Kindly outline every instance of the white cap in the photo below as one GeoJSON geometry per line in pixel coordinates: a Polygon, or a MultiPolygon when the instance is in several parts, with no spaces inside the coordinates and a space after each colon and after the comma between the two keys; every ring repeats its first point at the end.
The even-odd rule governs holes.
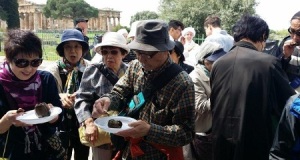
{"type": "Polygon", "coordinates": [[[182,31],[182,35],[185,36],[188,32],[192,32],[193,36],[193,38],[196,34],[195,29],[192,27],[188,27],[186,28],[182,31]]]}

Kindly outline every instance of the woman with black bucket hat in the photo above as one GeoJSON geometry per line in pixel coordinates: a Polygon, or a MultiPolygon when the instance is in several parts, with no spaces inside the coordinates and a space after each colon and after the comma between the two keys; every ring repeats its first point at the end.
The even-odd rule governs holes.
{"type": "Polygon", "coordinates": [[[79,125],[73,106],[75,102],[75,96],[81,82],[81,78],[84,71],[89,62],[83,58],[84,54],[90,48],[85,40],[82,33],[76,29],[68,29],[63,32],[60,44],[56,48],[57,52],[61,58],[54,64],[46,68],[46,70],[50,71],[54,76],[56,80],[58,89],[62,103],[64,111],[64,119],[62,124],[60,127],[60,134],[62,138],[64,146],[67,150],[67,159],[71,159],[72,151],[74,148],[75,155],[75,160],[88,160],[89,151],[89,147],[82,145],[80,141],[78,131],[79,125]]]}

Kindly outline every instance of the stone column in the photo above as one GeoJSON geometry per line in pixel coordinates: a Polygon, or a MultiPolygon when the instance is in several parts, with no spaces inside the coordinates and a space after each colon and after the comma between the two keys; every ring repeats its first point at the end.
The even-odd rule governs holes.
{"type": "Polygon", "coordinates": [[[34,29],[34,18],[33,13],[29,13],[29,28],[27,29],[32,30],[34,29]]]}
{"type": "Polygon", "coordinates": [[[43,29],[42,24],[43,26],[43,16],[41,12],[39,12],[38,15],[38,29],[41,29],[39,30],[43,29]]]}
{"type": "Polygon", "coordinates": [[[38,17],[37,12],[34,12],[33,15],[33,31],[37,31],[39,22],[38,19],[38,17]]]}
{"type": "Polygon", "coordinates": [[[29,17],[28,13],[24,13],[24,19],[25,23],[24,28],[26,31],[29,27],[29,17]]]}
{"type": "Polygon", "coordinates": [[[120,17],[117,17],[118,23],[120,25],[121,25],[120,22],[120,17]]]}
{"type": "Polygon", "coordinates": [[[20,29],[24,29],[24,17],[23,13],[19,13],[20,25],[20,29]]]}
{"type": "Polygon", "coordinates": [[[109,31],[111,31],[111,17],[110,16],[106,19],[108,19],[107,26],[106,30],[109,31]]]}
{"type": "Polygon", "coordinates": [[[113,17],[113,27],[116,27],[116,17],[113,17]]]}

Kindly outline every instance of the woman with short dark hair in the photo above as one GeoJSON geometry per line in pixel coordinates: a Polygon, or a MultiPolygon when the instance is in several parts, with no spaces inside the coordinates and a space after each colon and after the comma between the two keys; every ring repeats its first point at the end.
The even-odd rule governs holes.
{"type": "Polygon", "coordinates": [[[56,133],[56,129],[60,123],[62,118],[61,114],[52,116],[54,117],[46,121],[40,121],[44,118],[38,118],[31,114],[32,112],[25,112],[35,109],[35,105],[44,102],[51,105],[47,106],[52,113],[52,104],[57,109],[61,111],[61,104],[54,77],[48,72],[38,70],[38,68],[42,62],[42,47],[41,40],[33,33],[29,31],[17,30],[9,30],[7,33],[4,45],[4,49],[6,60],[0,67],[0,151],[1,155],[11,160],[38,160],[42,159],[49,160],[62,160],[65,150],[61,146],[60,140],[56,133]],[[27,120],[21,116],[23,115],[27,115],[27,120]]]}

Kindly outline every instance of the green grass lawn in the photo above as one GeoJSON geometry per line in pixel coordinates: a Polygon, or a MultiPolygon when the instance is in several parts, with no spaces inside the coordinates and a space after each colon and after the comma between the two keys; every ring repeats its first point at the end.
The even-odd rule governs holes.
{"type": "MultiPolygon", "coordinates": [[[[61,41],[61,39],[62,31],[39,31],[41,32],[36,32],[36,35],[42,40],[43,46],[43,59],[46,60],[54,61],[60,58],[56,52],[56,47],[61,41]]],[[[90,46],[94,41],[94,37],[97,35],[101,35],[104,33],[100,31],[89,31],[88,36],[90,40],[89,39],[90,46]]],[[[0,56],[4,56],[3,45],[3,39],[4,32],[0,32],[0,46],[1,44],[0,56]]]]}
{"type": "MultiPolygon", "coordinates": [[[[56,45],[51,46],[49,45],[43,45],[43,59],[46,60],[54,61],[58,59],[59,59],[59,57],[57,53],[56,52],[56,45]]],[[[0,56],[4,56],[4,55],[3,46],[0,52],[0,56]]]]}
{"type": "Polygon", "coordinates": [[[43,46],[43,58],[46,60],[54,61],[59,59],[59,57],[56,51],[56,46],[52,46],[47,45],[43,46]]]}

